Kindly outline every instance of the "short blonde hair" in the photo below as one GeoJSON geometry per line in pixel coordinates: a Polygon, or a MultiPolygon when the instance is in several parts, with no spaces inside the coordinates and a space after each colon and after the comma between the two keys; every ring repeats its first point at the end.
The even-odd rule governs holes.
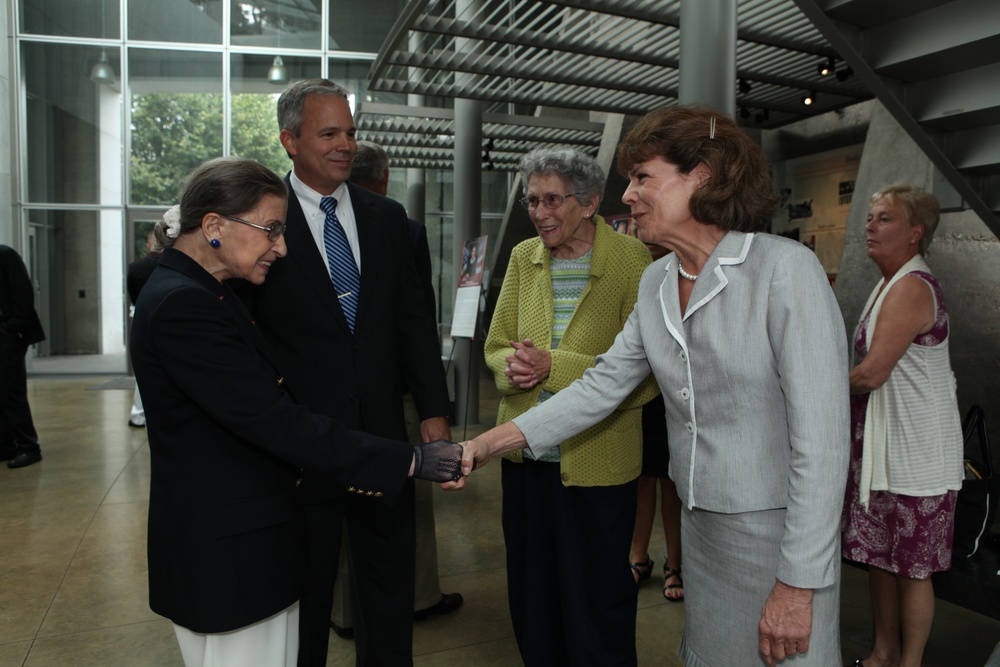
{"type": "Polygon", "coordinates": [[[919,242],[918,248],[921,255],[925,255],[928,248],[931,243],[940,219],[940,205],[936,197],[909,184],[896,184],[882,188],[871,196],[870,201],[872,205],[884,199],[889,205],[902,204],[906,214],[907,221],[910,227],[920,225],[924,226],[924,233],[919,242]]]}

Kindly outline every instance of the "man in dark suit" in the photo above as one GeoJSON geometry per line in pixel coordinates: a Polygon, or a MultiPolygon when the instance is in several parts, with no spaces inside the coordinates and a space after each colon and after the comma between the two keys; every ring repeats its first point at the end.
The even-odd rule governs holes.
{"type": "MultiPolygon", "coordinates": [[[[289,191],[286,237],[289,257],[272,267],[265,285],[254,288],[251,305],[258,326],[275,348],[290,382],[298,388],[297,396],[315,412],[333,417],[350,428],[405,441],[406,436],[401,397],[410,387],[420,415],[422,440],[450,439],[449,401],[434,321],[429,315],[409,246],[405,210],[398,203],[347,183],[356,149],[355,130],[347,90],[327,80],[313,79],[293,84],[278,100],[279,137],[294,166],[286,180],[289,191]]],[[[341,522],[346,520],[349,552],[354,573],[353,588],[357,665],[412,665],[412,628],[414,609],[414,528],[413,485],[411,481],[393,505],[375,505],[350,498],[332,503],[321,493],[307,501],[309,566],[300,609],[300,666],[325,666],[329,639],[332,596],[340,546],[341,522]]],[[[302,486],[309,497],[309,477],[302,486]]]]}
{"type": "MultiPolygon", "coordinates": [[[[443,593],[440,586],[432,489],[432,483],[421,480],[415,482],[415,523],[416,537],[414,619],[418,620],[432,616],[450,613],[460,608],[464,601],[461,593],[443,593]]],[[[389,178],[389,160],[385,149],[372,142],[359,140],[349,181],[382,196],[387,194],[389,178]]],[[[410,247],[430,317],[436,321],[435,293],[433,288],[431,260],[425,225],[411,218],[407,218],[410,247]]],[[[348,638],[353,637],[353,623],[351,609],[350,569],[342,548],[338,577],[335,587],[332,619],[334,631],[341,637],[348,638]]],[[[406,393],[403,400],[404,413],[408,439],[413,444],[421,443],[420,422],[412,394],[406,393]]]]}
{"type": "Polygon", "coordinates": [[[28,346],[44,340],[45,336],[38,316],[34,308],[34,289],[25,265],[16,251],[8,246],[0,244],[0,454],[10,468],[20,468],[41,461],[42,457],[27,397],[27,384],[25,358],[28,346]]]}

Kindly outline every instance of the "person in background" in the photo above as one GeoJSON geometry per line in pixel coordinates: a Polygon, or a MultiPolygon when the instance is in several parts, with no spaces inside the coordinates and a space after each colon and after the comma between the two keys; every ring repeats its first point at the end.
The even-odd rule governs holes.
{"type": "MultiPolygon", "coordinates": [[[[297,386],[301,398],[312,410],[366,433],[406,441],[403,397],[408,388],[417,407],[422,441],[450,439],[449,415],[451,408],[435,321],[428,309],[414,263],[404,208],[398,203],[348,182],[356,150],[356,132],[347,89],[323,78],[293,83],[279,98],[277,109],[281,143],[292,161],[292,170],[285,180],[289,190],[287,243],[290,256],[272,269],[267,282],[251,290],[251,310],[263,335],[274,347],[288,379],[297,386]]],[[[306,490],[309,561],[302,611],[301,666],[326,666],[333,599],[344,520],[354,578],[352,617],[357,665],[411,665],[414,614],[415,538],[413,483],[408,483],[393,504],[374,504],[356,496],[332,500],[306,490]]]]}
{"type": "Polygon", "coordinates": [[[870,593],[874,615],[875,635],[871,655],[852,664],[863,667],[920,667],[935,612],[932,573],[950,569],[956,500],[963,478],[963,434],[949,352],[949,320],[940,285],[924,259],[939,221],[939,204],[934,196],[904,184],[884,188],[873,194],[865,232],[868,256],[883,274],[864,308],[853,338],[855,363],[850,372],[851,414],[851,460],[843,516],[843,557],[868,565],[870,593]]]}
{"type": "MultiPolygon", "coordinates": [[[[416,540],[414,616],[415,620],[453,612],[464,604],[461,593],[442,593],[440,585],[432,489],[433,484],[419,481],[415,485],[415,536],[416,540]]],[[[349,181],[379,195],[386,196],[389,182],[389,159],[384,149],[376,143],[359,140],[349,181]]],[[[436,319],[436,303],[432,280],[430,254],[425,225],[409,217],[407,223],[412,253],[430,318],[436,319]]],[[[353,623],[351,615],[350,574],[346,545],[342,549],[333,605],[332,621],[334,632],[343,638],[353,638],[353,623]]],[[[403,400],[408,440],[413,444],[421,443],[419,416],[411,393],[407,392],[403,400]]]]}
{"type": "MultiPolygon", "coordinates": [[[[160,255],[167,244],[167,239],[164,234],[165,225],[157,224],[148,232],[146,244],[147,255],[131,263],[128,268],[126,278],[126,285],[131,304],[130,317],[134,317],[134,308],[142,288],[157,265],[160,255]]],[[[145,428],[146,423],[144,410],[138,384],[136,382],[128,426],[135,428],[145,428]]],[[[165,212],[163,219],[170,221],[174,219],[179,219],[179,206],[176,205],[165,212]]]]}
{"type": "MultiPolygon", "coordinates": [[[[656,512],[657,485],[661,496],[660,512],[666,546],[666,557],[663,567],[662,594],[667,601],[673,602],[682,601],[684,597],[683,584],[681,577],[681,537],[680,518],[682,505],[675,484],[669,477],[669,449],[667,445],[667,435],[665,405],[662,399],[656,398],[644,405],[642,416],[643,448],[642,472],[638,480],[636,516],[631,548],[630,566],[636,583],[640,584],[651,577],[654,563],[649,553],[649,545],[656,512]]],[[[667,254],[667,248],[656,244],[646,244],[655,262],[667,254]]]]}
{"type": "Polygon", "coordinates": [[[45,335],[34,305],[34,286],[20,255],[11,247],[0,244],[0,460],[6,460],[8,469],[22,468],[41,461],[42,457],[27,395],[27,379],[25,357],[29,346],[45,340],[45,335]]]}
{"type": "MultiPolygon", "coordinates": [[[[543,457],[512,455],[502,462],[503,519],[510,614],[520,653],[526,665],[636,665],[635,632],[637,589],[626,564],[636,509],[636,483],[642,460],[641,406],[657,395],[652,377],[612,414],[582,434],[564,438],[543,457]]],[[[526,196],[521,200],[539,235],[518,244],[513,250],[485,344],[485,358],[502,396],[497,423],[505,422],[549,400],[583,374],[612,343],[635,305],[639,278],[651,255],[636,239],[616,233],[597,213],[606,176],[593,158],[574,149],[557,147],[535,149],[522,158],[519,171],[526,196]]]]}
{"type": "Polygon", "coordinates": [[[186,179],[177,224],[162,221],[171,242],[138,298],[131,338],[132,363],[144,393],[151,460],[147,551],[150,607],[173,622],[186,667],[291,667],[297,663],[299,605],[305,556],[301,485],[311,483],[330,497],[351,496],[373,504],[391,504],[406,486],[410,475],[442,481],[457,478],[460,447],[443,441],[415,447],[352,430],[297,403],[294,384],[286,380],[275,355],[239,299],[224,281],[239,278],[260,285],[286,253],[284,238],[287,193],[282,179],[258,163],[244,158],[219,158],[203,163],[186,179]],[[303,481],[303,469],[313,473],[308,483],[303,481]]]}
{"type": "MultiPolygon", "coordinates": [[[[829,667],[840,662],[839,623],[840,545],[838,523],[846,480],[848,456],[848,388],[843,321],[824,270],[814,254],[796,241],[765,234],[777,204],[763,151],[730,117],[708,107],[676,106],[652,110],[627,133],[618,147],[617,168],[630,179],[624,197],[643,240],[674,251],[644,271],[635,308],[614,344],[581,379],[539,406],[464,444],[463,473],[495,455],[527,446],[534,458],[543,458],[572,435],[604,419],[621,405],[653,370],[666,406],[671,476],[684,503],[681,516],[685,566],[685,629],[679,652],[688,667],[728,667],[784,661],[801,666],[829,667]]],[[[552,560],[533,564],[541,573],[552,560]]]]}

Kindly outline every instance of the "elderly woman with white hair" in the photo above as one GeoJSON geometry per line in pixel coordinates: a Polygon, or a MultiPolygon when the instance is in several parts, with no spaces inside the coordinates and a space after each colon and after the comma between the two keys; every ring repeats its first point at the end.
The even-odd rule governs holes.
{"type": "MultiPolygon", "coordinates": [[[[637,589],[628,565],[642,455],[641,407],[659,393],[651,376],[607,418],[536,459],[513,452],[502,463],[503,514],[510,612],[519,649],[526,665],[636,665],[635,628],[637,589]]],[[[486,361],[503,396],[497,418],[500,425],[545,401],[577,379],[609,348],[633,309],[642,272],[651,260],[649,252],[638,239],[617,233],[597,215],[606,176],[593,158],[576,150],[556,147],[533,150],[522,159],[520,169],[526,196],[521,200],[539,234],[514,247],[485,345],[486,361]]]]}

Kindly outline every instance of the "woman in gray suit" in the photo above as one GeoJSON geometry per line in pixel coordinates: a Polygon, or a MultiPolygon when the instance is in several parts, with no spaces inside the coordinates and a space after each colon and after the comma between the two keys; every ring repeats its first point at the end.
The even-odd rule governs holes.
{"type": "Polygon", "coordinates": [[[619,148],[618,167],[631,181],[623,197],[644,241],[663,245],[673,251],[644,271],[635,309],[613,345],[581,379],[536,408],[464,444],[466,471],[505,451],[528,446],[535,456],[606,416],[652,370],[665,401],[672,476],[682,500],[682,541],[685,546],[686,627],[679,652],[688,667],[725,667],[778,662],[795,655],[795,665],[826,666],[839,663],[839,518],[848,460],[848,390],[845,327],[826,276],[815,256],[799,243],[764,233],[777,204],[763,152],[730,118],[705,107],[671,107],[652,111],[627,134],[619,148]]]}

